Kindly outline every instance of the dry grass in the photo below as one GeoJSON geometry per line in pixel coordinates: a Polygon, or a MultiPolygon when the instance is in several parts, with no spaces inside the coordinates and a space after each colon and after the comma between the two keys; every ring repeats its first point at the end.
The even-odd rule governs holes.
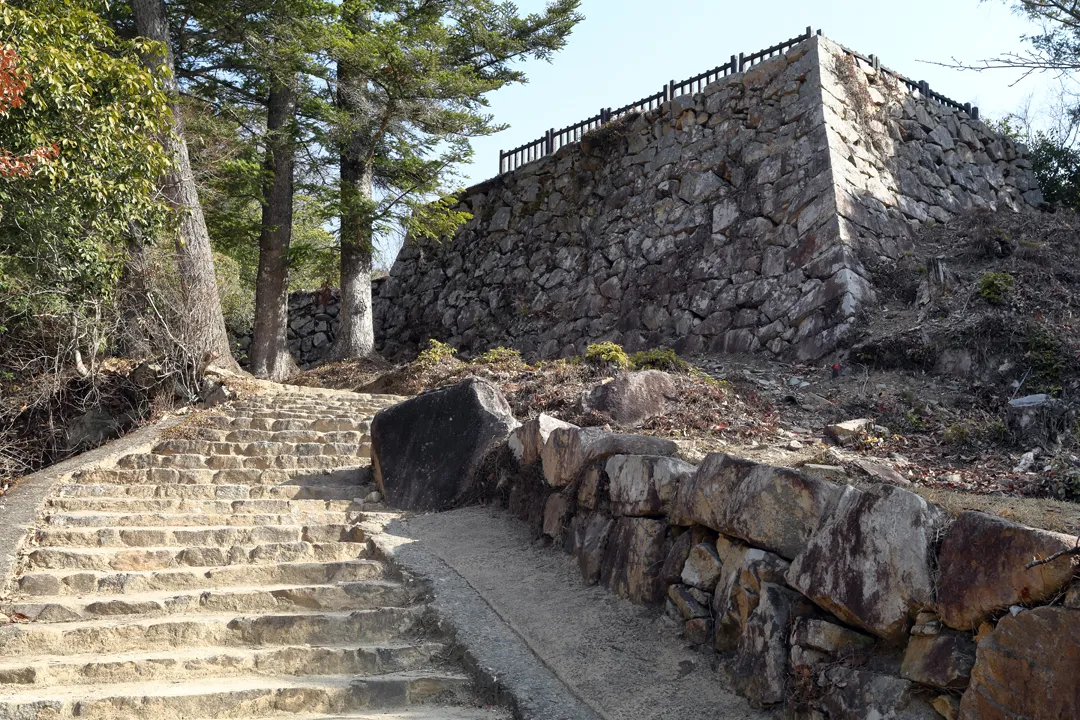
{"type": "Polygon", "coordinates": [[[1080,504],[1046,499],[1004,497],[989,495],[976,495],[939,488],[918,486],[912,489],[929,501],[939,505],[953,516],[967,510],[982,511],[1025,525],[1073,535],[1080,534],[1080,504]]]}

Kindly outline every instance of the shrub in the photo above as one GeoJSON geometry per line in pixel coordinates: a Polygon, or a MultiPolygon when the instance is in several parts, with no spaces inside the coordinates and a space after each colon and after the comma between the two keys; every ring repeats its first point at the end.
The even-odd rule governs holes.
{"type": "Polygon", "coordinates": [[[443,361],[453,359],[457,351],[451,346],[432,338],[428,342],[427,347],[419,353],[416,359],[417,364],[425,366],[433,366],[438,364],[443,361]]]}
{"type": "Polygon", "coordinates": [[[1006,303],[1013,286],[1014,280],[1007,272],[984,272],[979,281],[979,295],[990,304],[997,305],[1002,305],[1006,303]]]}
{"type": "Polygon", "coordinates": [[[520,352],[512,348],[498,347],[488,350],[476,358],[474,362],[478,364],[495,365],[511,365],[523,363],[520,352]]]}
{"type": "Polygon", "coordinates": [[[585,354],[585,360],[591,364],[612,366],[622,369],[627,369],[632,365],[629,357],[621,346],[609,341],[591,344],[587,348],[585,354]]]}
{"type": "Polygon", "coordinates": [[[634,369],[652,369],[670,372],[685,372],[689,371],[689,365],[683,360],[670,348],[664,347],[635,353],[631,357],[631,364],[634,369]]]}

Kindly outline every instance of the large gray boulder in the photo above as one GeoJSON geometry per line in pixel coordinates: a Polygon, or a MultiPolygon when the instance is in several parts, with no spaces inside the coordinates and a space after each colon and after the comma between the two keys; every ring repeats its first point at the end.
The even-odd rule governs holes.
{"type": "Polygon", "coordinates": [[[545,480],[551,487],[558,488],[564,487],[575,481],[584,468],[591,462],[615,455],[643,455],[674,456],[679,448],[673,441],[654,437],[610,433],[598,428],[558,427],[551,432],[541,452],[541,457],[545,480]]]}
{"type": "Polygon", "coordinates": [[[768,466],[725,454],[713,453],[707,456],[690,480],[682,483],[670,514],[671,523],[678,525],[704,525],[726,535],[742,539],[753,545],[773,552],[790,560],[803,550],[824,516],[832,509],[840,495],[840,487],[806,474],[787,468],[768,466]]]}
{"type": "Polygon", "coordinates": [[[662,456],[630,455],[614,455],[606,461],[606,472],[610,482],[609,489],[613,514],[635,516],[665,516],[680,484],[690,478],[695,470],[694,466],[677,458],[662,456]]]}
{"type": "Polygon", "coordinates": [[[919,611],[934,609],[934,580],[931,568],[936,540],[947,519],[945,512],[915,494],[893,486],[877,485],[864,492],[847,486],[833,513],[826,518],[805,548],[794,560],[786,576],[789,585],[844,621],[893,642],[903,642],[914,617],[919,611]]]}
{"type": "Polygon", "coordinates": [[[408,510],[432,511],[443,510],[467,498],[476,485],[478,472],[485,457],[519,425],[505,399],[494,384],[480,378],[469,378],[453,386],[426,393],[379,412],[372,421],[371,430],[373,472],[380,491],[390,506],[408,510]]]}
{"type": "Polygon", "coordinates": [[[677,397],[677,388],[673,378],[666,373],[655,370],[623,373],[611,381],[595,387],[585,395],[582,401],[583,408],[587,411],[598,411],[607,415],[620,425],[635,426],[666,411],[667,400],[677,397]]]}

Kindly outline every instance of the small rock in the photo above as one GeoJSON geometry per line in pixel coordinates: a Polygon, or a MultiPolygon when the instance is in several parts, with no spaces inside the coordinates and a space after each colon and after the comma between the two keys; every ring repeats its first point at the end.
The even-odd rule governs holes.
{"type": "Polygon", "coordinates": [[[864,418],[846,421],[844,422],[826,426],[825,431],[826,435],[841,445],[846,445],[851,443],[867,430],[873,424],[872,420],[864,418]]]}
{"type": "Polygon", "coordinates": [[[707,617],[691,619],[685,623],[684,630],[684,636],[687,642],[693,645],[703,645],[709,642],[713,633],[713,621],[707,617]]]}
{"type": "Polygon", "coordinates": [[[668,587],[668,597],[684,620],[710,617],[710,610],[699,602],[688,586],[675,584],[668,587]]]}
{"type": "Polygon", "coordinates": [[[893,468],[866,460],[861,458],[857,458],[852,462],[875,481],[895,486],[904,487],[911,485],[911,482],[905,478],[893,468]]]}
{"type": "Polygon", "coordinates": [[[794,451],[801,450],[804,446],[800,441],[792,439],[787,445],[787,449],[794,451]]]}
{"type": "Polygon", "coordinates": [[[1035,449],[1023,454],[1014,470],[1014,472],[1020,473],[1027,472],[1035,465],[1035,462],[1039,449],[1035,449]]]}
{"type": "Polygon", "coordinates": [[[721,562],[714,545],[703,543],[692,547],[680,578],[685,584],[711,592],[716,586],[722,571],[721,562]]]}
{"type": "Polygon", "coordinates": [[[371,492],[364,497],[364,503],[377,503],[381,502],[383,498],[382,493],[376,490],[371,492]]]}
{"type": "Polygon", "coordinates": [[[825,480],[841,480],[847,477],[847,472],[842,466],[814,464],[805,464],[798,468],[806,473],[825,480]]]}
{"type": "Polygon", "coordinates": [[[932,702],[933,707],[941,716],[947,720],[957,720],[960,707],[960,700],[954,696],[950,695],[941,695],[932,702]]]}

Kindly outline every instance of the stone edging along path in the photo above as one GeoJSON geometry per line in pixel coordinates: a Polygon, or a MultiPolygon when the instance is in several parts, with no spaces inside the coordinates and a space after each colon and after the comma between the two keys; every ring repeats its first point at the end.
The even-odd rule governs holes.
{"type": "Polygon", "coordinates": [[[1077,538],[1031,528],[980,512],[963,512],[956,519],[916,494],[887,484],[862,489],[836,484],[787,468],[765,466],[723,454],[711,454],[696,466],[676,458],[677,444],[667,440],[576,427],[544,415],[520,425],[493,384],[472,377],[456,386],[427,393],[376,415],[371,426],[376,482],[391,501],[430,503],[450,496],[454,505],[482,499],[500,503],[576,559],[584,583],[597,583],[636,603],[664,605],[690,644],[714,653],[729,682],[756,705],[785,708],[796,718],[961,718],[965,720],[1056,720],[1079,716],[1080,692],[1080,583],[1075,582],[1076,555],[1048,559],[1077,545],[1077,538]]]}

